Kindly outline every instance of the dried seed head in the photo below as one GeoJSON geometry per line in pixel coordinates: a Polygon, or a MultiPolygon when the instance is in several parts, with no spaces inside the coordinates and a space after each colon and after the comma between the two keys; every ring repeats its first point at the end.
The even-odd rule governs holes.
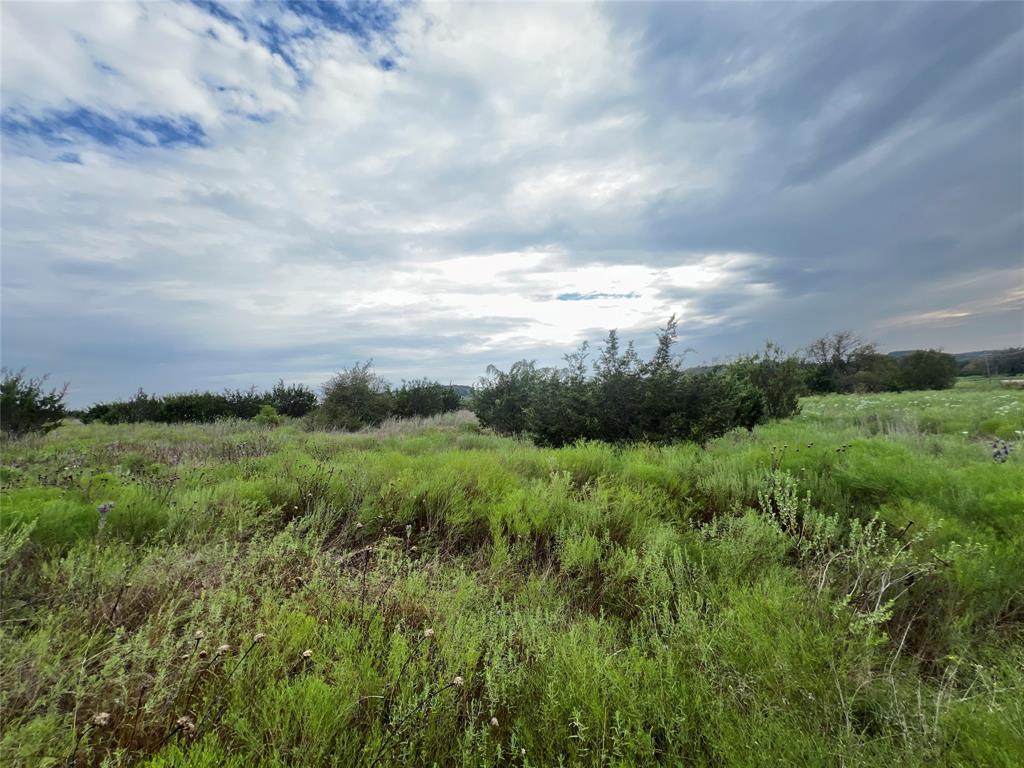
{"type": "Polygon", "coordinates": [[[205,638],[205,633],[204,631],[200,629],[195,631],[194,636],[197,641],[205,638]]]}
{"type": "Polygon", "coordinates": [[[424,631],[424,635],[426,638],[430,638],[434,636],[434,631],[433,629],[428,627],[424,631]]]}
{"type": "Polygon", "coordinates": [[[497,718],[496,717],[492,717],[490,721],[491,726],[495,728],[499,726],[499,722],[497,718]]]}
{"type": "Polygon", "coordinates": [[[302,657],[305,659],[309,659],[312,657],[313,653],[312,649],[307,649],[302,652],[302,657]]]}
{"type": "Polygon", "coordinates": [[[200,659],[204,659],[208,657],[208,652],[204,649],[203,649],[198,652],[198,656],[200,659]]]}
{"type": "Polygon", "coordinates": [[[254,643],[258,643],[264,640],[266,636],[265,633],[259,632],[254,635],[253,640],[254,643]]]}
{"type": "Polygon", "coordinates": [[[452,680],[453,685],[460,688],[464,686],[464,680],[462,676],[457,676],[452,680]]]}
{"type": "Polygon", "coordinates": [[[227,644],[223,644],[218,647],[216,652],[218,656],[223,655],[231,651],[231,646],[227,644]]]}
{"type": "Polygon", "coordinates": [[[363,527],[363,523],[362,522],[357,522],[355,525],[356,530],[357,529],[361,529],[363,527]]]}
{"type": "Polygon", "coordinates": [[[91,721],[94,726],[99,727],[104,727],[109,724],[111,717],[110,713],[106,712],[98,712],[93,716],[91,721]]]}
{"type": "Polygon", "coordinates": [[[176,722],[177,726],[186,734],[191,734],[195,731],[196,727],[191,718],[187,716],[180,716],[176,722]]]}
{"type": "Polygon", "coordinates": [[[183,653],[179,658],[184,661],[189,659],[191,654],[187,653],[183,653]]]}

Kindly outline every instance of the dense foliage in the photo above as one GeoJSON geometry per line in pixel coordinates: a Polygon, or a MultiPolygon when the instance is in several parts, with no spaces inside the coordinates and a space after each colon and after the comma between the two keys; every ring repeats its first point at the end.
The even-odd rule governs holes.
{"type": "Polygon", "coordinates": [[[676,338],[676,321],[673,317],[659,333],[657,347],[650,360],[642,361],[631,342],[623,348],[615,330],[610,332],[591,370],[587,370],[588,345],[567,356],[564,369],[540,368],[530,361],[519,361],[507,373],[492,366],[473,394],[472,407],[480,422],[501,434],[526,434],[541,445],[560,446],[585,438],[614,442],[647,441],[660,443],[684,440],[704,442],[737,427],[749,428],[770,418],[782,418],[796,413],[803,382],[799,360],[784,356],[779,348],[769,344],[764,353],[746,357],[732,364],[684,371],[680,359],[672,354],[676,338]]]}
{"type": "Polygon", "coordinates": [[[815,393],[883,392],[888,391],[947,389],[954,385],[959,368],[955,356],[935,350],[918,350],[898,358],[879,352],[874,344],[865,342],[848,331],[839,331],[818,339],[806,348],[804,356],[805,377],[808,391],[815,393]]]}
{"type": "Polygon", "coordinates": [[[1024,346],[980,353],[963,362],[960,371],[960,375],[971,376],[978,375],[1002,377],[1024,375],[1024,346]]]}
{"type": "Polygon", "coordinates": [[[67,385],[47,391],[45,387],[46,377],[35,378],[27,376],[24,371],[10,371],[4,368],[0,385],[0,427],[5,433],[22,434],[33,431],[45,431],[58,425],[66,412],[63,402],[67,389],[67,385]]]}
{"type": "Polygon", "coordinates": [[[806,397],[800,415],[697,444],[611,446],[596,441],[549,449],[483,432],[467,413],[393,423],[367,433],[307,432],[294,422],[270,431],[240,420],[207,425],[68,424],[50,433],[0,440],[0,568],[0,754],[5,768],[64,766],[172,768],[475,766],[614,766],[871,766],[1016,768],[1024,763],[1024,569],[1024,393],[975,380],[950,391],[806,397]],[[1011,446],[1003,461],[992,460],[990,445],[998,437],[1011,446]]]}
{"type": "Polygon", "coordinates": [[[397,390],[393,390],[385,379],[374,373],[372,363],[368,361],[341,371],[324,384],[320,406],[311,414],[311,424],[317,428],[351,430],[378,425],[387,418],[427,417],[454,411],[461,407],[462,398],[449,386],[425,379],[406,382],[397,390]]]}
{"type": "Polygon", "coordinates": [[[141,389],[130,400],[96,404],[80,414],[85,422],[98,421],[109,424],[148,422],[169,423],[206,423],[225,418],[253,419],[265,404],[273,407],[278,414],[296,417],[304,416],[316,406],[317,397],[314,391],[303,384],[286,385],[282,380],[271,391],[260,392],[254,387],[247,390],[227,390],[221,393],[209,392],[192,392],[159,396],[148,394],[141,389]]]}

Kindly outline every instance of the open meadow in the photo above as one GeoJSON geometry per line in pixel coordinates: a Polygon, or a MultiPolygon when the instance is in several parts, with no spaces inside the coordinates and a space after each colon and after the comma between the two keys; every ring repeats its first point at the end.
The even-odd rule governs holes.
{"type": "Polygon", "coordinates": [[[466,411],[347,434],[230,421],[207,425],[66,425],[49,434],[3,439],[0,753],[6,766],[450,766],[1020,766],[1024,759],[1024,393],[983,381],[961,382],[950,391],[804,397],[799,416],[726,435],[705,445],[615,447],[594,441],[551,450],[486,432],[466,411]]]}

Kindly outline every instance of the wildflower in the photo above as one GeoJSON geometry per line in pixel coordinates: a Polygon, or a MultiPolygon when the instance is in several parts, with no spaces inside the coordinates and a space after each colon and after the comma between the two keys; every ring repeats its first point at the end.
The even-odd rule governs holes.
{"type": "Polygon", "coordinates": [[[92,718],[92,724],[97,727],[104,727],[109,724],[111,716],[109,712],[97,712],[92,718]]]}
{"type": "Polygon", "coordinates": [[[456,687],[460,688],[464,686],[464,680],[462,676],[457,676],[453,679],[452,684],[456,687]]]}
{"type": "Polygon", "coordinates": [[[264,640],[266,636],[265,633],[259,632],[254,635],[253,639],[253,643],[258,643],[264,640]]]}
{"type": "Polygon", "coordinates": [[[99,505],[97,508],[99,515],[99,529],[101,530],[105,527],[106,516],[109,511],[114,508],[114,503],[110,502],[106,502],[99,505]]]}
{"type": "Polygon", "coordinates": [[[499,726],[499,722],[497,718],[498,717],[492,717],[490,721],[491,726],[496,728],[499,726]]]}
{"type": "Polygon", "coordinates": [[[181,731],[187,734],[191,734],[195,732],[196,727],[191,718],[187,716],[182,716],[177,719],[176,724],[181,731]]]}
{"type": "Polygon", "coordinates": [[[222,644],[217,648],[216,653],[218,656],[223,655],[230,652],[231,646],[227,644],[222,644]]]}
{"type": "Polygon", "coordinates": [[[525,757],[526,753],[526,749],[525,748],[521,748],[520,751],[520,755],[523,757],[525,757]]]}
{"type": "Polygon", "coordinates": [[[307,649],[302,652],[302,658],[305,659],[309,659],[312,657],[313,653],[312,649],[307,649]]]}
{"type": "Polygon", "coordinates": [[[426,628],[424,632],[424,636],[427,638],[431,638],[434,634],[434,630],[431,628],[426,628]]]}
{"type": "Polygon", "coordinates": [[[363,523],[361,522],[357,522],[355,526],[355,527],[357,530],[362,528],[363,527],[363,523]]]}

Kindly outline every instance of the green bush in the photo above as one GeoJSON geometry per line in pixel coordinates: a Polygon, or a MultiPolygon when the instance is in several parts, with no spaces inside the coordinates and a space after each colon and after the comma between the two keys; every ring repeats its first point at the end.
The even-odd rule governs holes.
{"type": "Polygon", "coordinates": [[[312,414],[313,422],[318,428],[348,430],[354,430],[380,423],[393,412],[393,396],[386,381],[372,371],[372,360],[362,364],[358,363],[338,373],[323,385],[321,404],[312,414]]]}
{"type": "Polygon", "coordinates": [[[916,350],[900,360],[898,380],[901,388],[911,390],[948,389],[955,384],[958,373],[958,365],[954,356],[934,350],[916,350]]]}
{"type": "Polygon", "coordinates": [[[421,379],[408,382],[404,381],[399,389],[394,392],[393,405],[393,415],[401,418],[418,417],[427,417],[458,410],[461,406],[461,399],[451,386],[447,386],[427,379],[421,379]]]}
{"type": "Polygon", "coordinates": [[[253,419],[264,405],[270,405],[281,415],[300,417],[309,413],[316,403],[316,393],[303,385],[286,385],[281,380],[271,391],[261,393],[254,387],[244,390],[227,390],[222,393],[196,391],[159,396],[147,394],[141,388],[131,400],[95,404],[82,413],[82,419],[87,422],[98,421],[109,424],[149,422],[170,423],[207,423],[226,418],[253,419]]]}
{"type": "Polygon", "coordinates": [[[317,406],[317,394],[309,387],[302,384],[287,385],[280,379],[270,392],[263,397],[264,402],[272,406],[280,415],[298,418],[304,417],[317,406]]]}
{"type": "Polygon", "coordinates": [[[282,422],[282,418],[273,405],[265,404],[260,407],[259,413],[253,419],[254,422],[266,426],[274,426],[278,425],[282,422]]]}
{"type": "Polygon", "coordinates": [[[732,364],[687,371],[672,353],[676,338],[676,322],[673,317],[659,333],[657,348],[650,361],[642,361],[631,342],[623,348],[615,331],[610,332],[588,376],[586,344],[567,358],[563,369],[538,369],[532,361],[520,361],[506,373],[491,366],[473,394],[472,407],[481,423],[501,434],[525,434],[541,445],[561,446],[584,438],[614,442],[648,441],[664,443],[680,440],[707,441],[737,427],[749,428],[770,418],[782,418],[796,413],[803,380],[799,362],[771,344],[762,355],[747,357],[732,364]]]}
{"type": "Polygon", "coordinates": [[[17,435],[35,431],[47,431],[58,425],[67,412],[63,402],[67,389],[67,384],[60,388],[55,388],[47,392],[44,387],[47,376],[36,378],[27,377],[23,370],[15,372],[3,369],[0,385],[0,429],[17,435]]]}

